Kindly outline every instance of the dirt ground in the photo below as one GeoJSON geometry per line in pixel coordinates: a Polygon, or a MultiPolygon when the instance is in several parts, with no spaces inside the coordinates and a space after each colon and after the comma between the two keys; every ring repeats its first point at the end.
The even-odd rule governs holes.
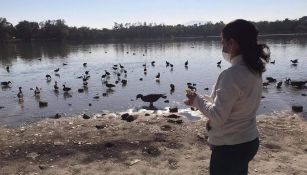
{"type": "MultiPolygon", "coordinates": [[[[9,128],[5,126],[0,126],[0,175],[23,174],[63,175],[78,174],[86,175],[103,174],[109,175],[123,174],[127,175],[150,174],[160,174],[165,175],[182,174],[187,175],[208,174],[209,159],[211,153],[206,140],[205,119],[195,122],[189,121],[178,115],[134,113],[132,114],[134,121],[128,122],[121,119],[121,114],[98,115],[84,120],[82,116],[74,117],[62,117],[58,119],[49,119],[16,128],[9,128]]],[[[307,174],[307,124],[299,115],[287,113],[276,113],[269,116],[258,116],[258,127],[261,134],[261,144],[259,152],[249,166],[249,174],[287,175],[292,174],[303,175],[307,174]]]]}

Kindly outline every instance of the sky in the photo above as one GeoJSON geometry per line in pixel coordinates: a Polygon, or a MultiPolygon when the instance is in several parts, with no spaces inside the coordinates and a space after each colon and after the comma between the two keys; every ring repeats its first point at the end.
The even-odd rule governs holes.
{"type": "Polygon", "coordinates": [[[60,19],[64,19],[67,25],[80,27],[85,26],[93,28],[113,28],[114,22],[121,23],[131,23],[142,22],[174,25],[179,24],[190,24],[196,21],[209,22],[207,21],[217,22],[222,21],[226,23],[239,18],[254,21],[261,21],[265,20],[269,21],[282,20],[286,18],[293,19],[297,19],[303,16],[307,16],[307,0],[0,0],[0,16],[5,18],[14,25],[23,20],[39,22],[47,20],[60,19]]]}

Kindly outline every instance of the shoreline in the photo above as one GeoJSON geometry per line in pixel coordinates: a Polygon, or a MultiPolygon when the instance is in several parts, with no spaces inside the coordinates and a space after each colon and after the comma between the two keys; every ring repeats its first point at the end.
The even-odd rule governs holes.
{"type": "MultiPolygon", "coordinates": [[[[58,119],[45,119],[39,122],[15,128],[10,128],[0,125],[0,167],[2,174],[208,174],[208,169],[211,151],[208,146],[205,126],[206,118],[195,121],[190,121],[176,113],[164,114],[151,114],[144,112],[127,114],[127,120],[131,117],[136,120],[129,122],[120,119],[122,114],[114,113],[103,115],[98,115],[89,119],[85,119],[81,116],[77,117],[62,117],[58,119]]],[[[249,174],[307,174],[305,163],[307,159],[307,122],[297,114],[282,112],[257,117],[257,123],[260,134],[260,147],[258,153],[249,166],[249,174]]]]}

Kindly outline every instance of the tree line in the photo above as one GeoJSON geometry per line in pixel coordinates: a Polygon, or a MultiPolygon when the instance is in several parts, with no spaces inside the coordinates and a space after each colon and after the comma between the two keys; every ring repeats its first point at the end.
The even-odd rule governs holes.
{"type": "MultiPolygon", "coordinates": [[[[222,21],[214,23],[210,22],[202,24],[200,23],[186,26],[181,24],[175,25],[168,25],[142,22],[136,23],[114,23],[113,29],[101,28],[103,29],[98,29],[86,27],[74,27],[66,25],[64,20],[60,19],[56,20],[49,20],[41,22],[21,21],[16,25],[14,26],[4,18],[0,17],[0,42],[12,40],[32,41],[35,40],[70,41],[95,41],[118,40],[149,39],[169,39],[181,37],[197,37],[218,36],[225,25],[222,21]]],[[[267,21],[253,22],[257,27],[261,35],[262,34],[282,34],[303,33],[307,33],[307,15],[298,19],[290,20],[289,19],[273,21],[267,21]]]]}

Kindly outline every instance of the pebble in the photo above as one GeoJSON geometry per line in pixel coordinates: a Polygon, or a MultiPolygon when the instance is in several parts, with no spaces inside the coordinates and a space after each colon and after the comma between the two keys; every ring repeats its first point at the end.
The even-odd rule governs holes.
{"type": "Polygon", "coordinates": [[[169,108],[169,112],[172,113],[177,113],[178,111],[178,107],[173,107],[175,108],[169,108]]]}
{"type": "Polygon", "coordinates": [[[83,119],[90,119],[90,115],[89,117],[87,114],[83,114],[83,119]]]}

